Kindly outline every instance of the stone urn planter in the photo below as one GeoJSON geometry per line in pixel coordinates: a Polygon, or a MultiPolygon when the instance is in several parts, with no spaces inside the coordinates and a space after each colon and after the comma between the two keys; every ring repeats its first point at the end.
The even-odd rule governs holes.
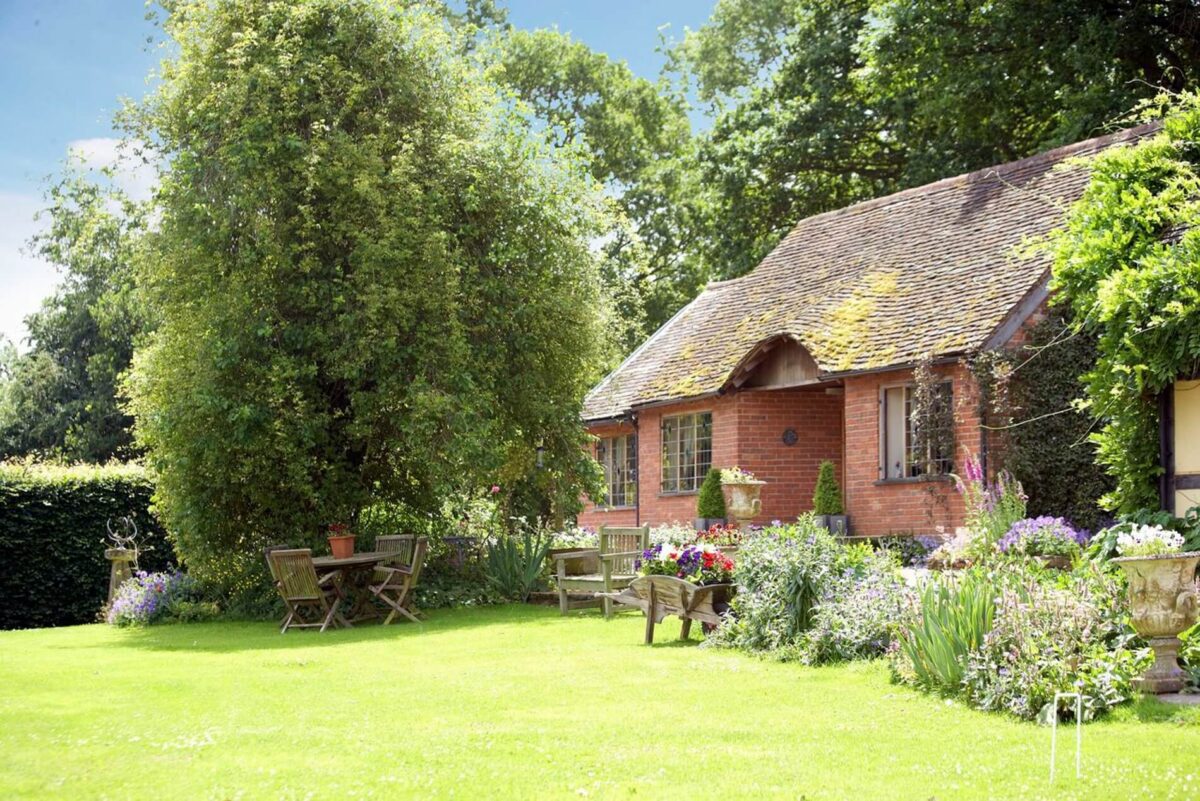
{"type": "Polygon", "coordinates": [[[1184,674],[1176,659],[1180,643],[1178,635],[1193,625],[1197,619],[1196,570],[1200,560],[1200,552],[1135,557],[1122,557],[1112,560],[1127,572],[1133,629],[1148,640],[1155,656],[1155,663],[1141,679],[1135,681],[1136,688],[1149,693],[1176,693],[1185,685],[1184,674]]]}
{"type": "Polygon", "coordinates": [[[746,482],[732,483],[722,482],[721,487],[725,502],[727,515],[739,526],[745,525],[761,512],[761,491],[766,482],[755,480],[746,482]]]}

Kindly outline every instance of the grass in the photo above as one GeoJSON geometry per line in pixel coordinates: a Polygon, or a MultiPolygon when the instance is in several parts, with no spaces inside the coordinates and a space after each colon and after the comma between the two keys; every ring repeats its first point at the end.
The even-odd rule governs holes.
{"type": "Polygon", "coordinates": [[[659,626],[660,646],[641,646],[642,620],[630,614],[609,623],[591,613],[564,619],[551,609],[515,606],[434,613],[427,624],[279,634],[270,624],[228,623],[121,630],[98,626],[0,633],[0,798],[513,798],[726,798],[885,799],[1192,798],[1200,789],[1195,755],[1200,749],[1200,712],[1144,700],[1084,729],[1084,779],[1073,776],[1073,731],[1063,730],[1057,784],[1047,784],[1049,730],[999,716],[980,713],[891,684],[881,664],[856,664],[815,669],[774,663],[673,642],[678,623],[659,626]]]}

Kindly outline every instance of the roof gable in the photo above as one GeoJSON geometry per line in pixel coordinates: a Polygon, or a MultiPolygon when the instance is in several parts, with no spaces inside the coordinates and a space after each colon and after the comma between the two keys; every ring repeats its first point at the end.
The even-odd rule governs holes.
{"type": "Polygon", "coordinates": [[[589,393],[584,403],[584,419],[617,417],[640,405],[708,395],[728,389],[731,378],[761,344],[780,337],[797,342],[812,356],[822,377],[914,363],[924,357],[956,355],[979,348],[1045,278],[1049,268],[1048,256],[1019,246],[1057,227],[1068,205],[1080,196],[1087,183],[1087,168],[1063,162],[1140,138],[1156,129],[1152,124],[1075,144],[1023,160],[922,186],[802,220],[752,272],[738,279],[712,283],[589,393]]]}

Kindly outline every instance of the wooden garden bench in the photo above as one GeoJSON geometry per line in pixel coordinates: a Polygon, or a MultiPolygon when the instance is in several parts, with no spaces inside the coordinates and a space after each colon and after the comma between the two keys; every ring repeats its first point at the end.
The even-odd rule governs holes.
{"type": "Polygon", "coordinates": [[[646,615],[645,644],[653,644],[654,626],[662,621],[667,615],[675,615],[682,619],[680,639],[685,641],[689,636],[692,621],[698,621],[707,626],[714,627],[720,624],[723,619],[717,607],[727,602],[733,591],[733,584],[696,585],[672,576],[651,575],[636,578],[621,592],[612,594],[611,601],[639,609],[646,615]]]}
{"type": "Polygon", "coordinates": [[[613,615],[611,594],[628,587],[637,576],[634,563],[649,546],[649,524],[631,528],[602,526],[599,530],[599,548],[577,550],[553,555],[556,566],[555,574],[561,615],[572,609],[600,606],[606,618],[613,615]],[[600,573],[573,575],[567,571],[568,561],[589,556],[599,556],[600,573]],[[591,593],[594,597],[584,600],[570,600],[570,592],[591,593]]]}

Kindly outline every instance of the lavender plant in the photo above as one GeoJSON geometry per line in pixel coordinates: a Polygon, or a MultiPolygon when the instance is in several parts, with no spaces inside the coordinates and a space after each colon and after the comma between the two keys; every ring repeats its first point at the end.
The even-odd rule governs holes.
{"type": "Polygon", "coordinates": [[[118,626],[149,625],[171,616],[173,608],[179,608],[180,602],[193,602],[197,593],[194,580],[185,574],[178,572],[169,573],[164,572],[148,573],[140,570],[133,577],[122,584],[107,611],[106,618],[108,623],[118,626]]]}

